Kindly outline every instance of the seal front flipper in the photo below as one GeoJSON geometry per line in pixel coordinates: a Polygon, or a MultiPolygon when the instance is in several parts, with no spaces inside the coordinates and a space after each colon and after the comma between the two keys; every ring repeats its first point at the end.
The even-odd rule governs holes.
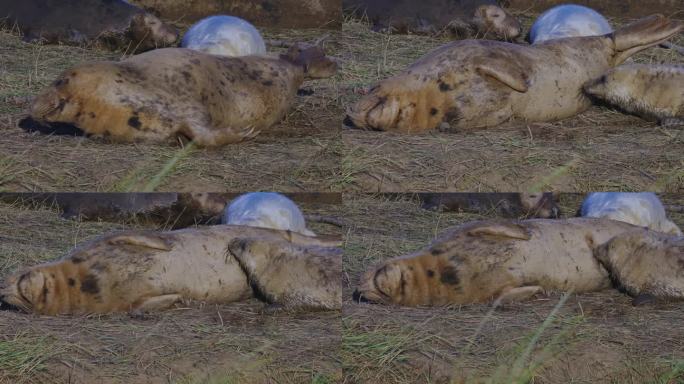
{"type": "Polygon", "coordinates": [[[472,228],[466,232],[470,236],[493,236],[504,237],[522,240],[530,240],[531,236],[527,228],[522,225],[509,222],[502,222],[498,223],[483,223],[483,225],[472,228]]]}
{"type": "Polygon", "coordinates": [[[175,294],[166,294],[168,295],[155,296],[144,299],[139,303],[133,303],[132,313],[149,312],[161,310],[169,308],[182,299],[181,295],[175,294]]]}
{"type": "Polygon", "coordinates": [[[165,251],[169,251],[173,248],[170,243],[161,237],[153,234],[138,234],[140,233],[130,234],[125,233],[123,234],[115,235],[108,239],[107,242],[112,245],[130,245],[150,248],[165,251]]]}
{"type": "Polygon", "coordinates": [[[521,287],[505,289],[497,299],[495,300],[494,305],[495,306],[502,304],[510,303],[514,302],[527,300],[536,295],[543,292],[545,290],[540,286],[525,286],[521,287]]]}
{"type": "Polygon", "coordinates": [[[496,59],[483,63],[477,64],[475,68],[478,73],[484,76],[488,76],[500,82],[514,90],[523,93],[528,91],[527,77],[524,71],[511,61],[506,61],[503,59],[496,59]]]}
{"type": "Polygon", "coordinates": [[[232,144],[241,142],[247,139],[253,138],[261,132],[253,127],[245,127],[240,129],[236,129],[227,127],[210,127],[194,122],[188,122],[179,132],[186,136],[200,146],[205,147],[213,147],[228,144],[232,144]]]}

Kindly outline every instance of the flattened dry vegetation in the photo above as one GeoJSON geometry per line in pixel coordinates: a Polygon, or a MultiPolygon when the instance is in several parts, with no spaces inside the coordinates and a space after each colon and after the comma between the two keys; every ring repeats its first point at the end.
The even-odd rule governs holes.
{"type": "MultiPolygon", "coordinates": [[[[342,374],[338,354],[341,334],[340,313],[336,311],[267,314],[262,311],[264,303],[254,300],[223,305],[202,305],[198,303],[141,317],[124,314],[82,317],[74,316],[47,317],[0,310],[0,383],[215,383],[329,383],[342,381],[342,374]]],[[[109,231],[124,229],[153,228],[150,224],[130,223],[90,222],[61,219],[55,210],[22,208],[0,203],[0,279],[20,267],[32,265],[61,257],[77,243],[109,231]]],[[[321,204],[301,204],[304,213],[332,216],[339,215],[341,207],[321,204]]],[[[341,235],[342,230],[330,225],[311,223],[312,230],[322,234],[341,235]]]]}
{"type": "MultiPolygon", "coordinates": [[[[675,191],[684,189],[684,129],[661,128],[655,124],[610,108],[596,106],[576,117],[556,122],[529,124],[513,121],[491,129],[451,133],[434,132],[412,136],[382,132],[344,131],[345,154],[342,161],[342,169],[351,190],[392,192],[413,191],[504,191],[538,189],[544,188],[562,191],[625,190],[648,190],[675,191]]],[[[366,87],[400,72],[420,57],[450,40],[423,36],[390,35],[372,32],[369,25],[361,21],[347,20],[341,35],[343,104],[348,105],[358,100],[366,87]]],[[[635,56],[634,61],[644,63],[684,63],[684,57],[671,50],[652,48],[635,56]]],[[[512,11],[523,23],[526,33],[537,15],[512,11]]],[[[684,35],[679,35],[672,41],[684,45],[684,35]]],[[[614,26],[624,24],[628,20],[611,20],[614,26]]]]}
{"type": "MultiPolygon", "coordinates": [[[[52,82],[63,70],[85,61],[121,59],[125,55],[90,48],[29,44],[22,42],[18,35],[0,31],[0,171],[0,190],[81,191],[140,191],[168,165],[173,165],[153,189],[167,191],[214,191],[268,189],[287,191],[326,191],[339,189],[339,153],[341,149],[340,125],[343,109],[339,101],[339,78],[334,78],[305,82],[302,87],[314,93],[308,96],[299,96],[283,121],[251,141],[215,149],[195,149],[183,152],[177,145],[140,143],[134,144],[115,144],[78,137],[29,134],[17,127],[17,122],[27,113],[30,98],[52,82]]],[[[306,30],[285,32],[264,31],[264,37],[274,43],[268,50],[276,52],[282,51],[281,43],[305,42],[312,43],[327,35],[325,45],[328,55],[337,56],[339,47],[334,31],[306,30]]]]}
{"type": "MultiPolygon", "coordinates": [[[[412,198],[391,199],[363,195],[346,198],[345,206],[351,227],[347,236],[344,267],[347,278],[344,285],[342,356],[346,382],[399,383],[634,383],[678,383],[684,381],[684,333],[679,325],[684,314],[682,303],[660,304],[654,307],[633,307],[629,298],[614,290],[562,297],[560,293],[494,309],[487,304],[456,307],[412,308],[352,303],[351,295],[362,273],[375,262],[418,250],[446,228],[470,221],[495,217],[495,213],[442,213],[424,210],[412,198]]],[[[684,200],[681,195],[661,196],[671,219],[680,226],[684,225],[684,200]]],[[[584,196],[563,193],[560,203],[565,217],[574,216],[584,196]]]]}

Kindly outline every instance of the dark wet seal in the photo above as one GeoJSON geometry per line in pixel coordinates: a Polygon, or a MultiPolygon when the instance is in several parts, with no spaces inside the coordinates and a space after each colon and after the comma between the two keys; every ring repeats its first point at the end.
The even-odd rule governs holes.
{"type": "Polygon", "coordinates": [[[37,132],[44,134],[78,136],[86,136],[84,131],[72,124],[55,122],[51,123],[42,123],[37,121],[30,117],[27,117],[19,122],[18,126],[22,129],[28,132],[37,132]]]}
{"type": "Polygon", "coordinates": [[[312,89],[308,88],[297,89],[297,95],[300,96],[309,96],[314,94],[314,92],[312,89]]]}
{"type": "Polygon", "coordinates": [[[80,290],[85,293],[94,294],[98,294],[100,290],[98,284],[97,277],[91,274],[87,274],[81,283],[81,285],[80,290]]]}

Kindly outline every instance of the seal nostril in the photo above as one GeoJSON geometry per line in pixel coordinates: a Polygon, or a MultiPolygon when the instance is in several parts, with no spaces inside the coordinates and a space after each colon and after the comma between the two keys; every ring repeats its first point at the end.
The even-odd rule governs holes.
{"type": "Polygon", "coordinates": [[[347,115],[343,121],[343,123],[346,127],[351,128],[358,128],[354,123],[351,118],[347,115]]]}
{"type": "Polygon", "coordinates": [[[359,303],[370,303],[370,301],[363,296],[358,290],[355,290],[352,296],[353,301],[359,303]]]}
{"type": "Polygon", "coordinates": [[[19,127],[28,132],[38,132],[44,134],[78,136],[86,136],[85,132],[81,129],[72,124],[57,122],[43,123],[30,117],[28,117],[21,120],[18,124],[19,127]]]}
{"type": "Polygon", "coordinates": [[[352,297],[353,301],[358,302],[360,302],[360,292],[357,290],[355,290],[352,295],[352,297]]]}
{"type": "Polygon", "coordinates": [[[0,310],[7,311],[20,311],[20,309],[18,307],[8,303],[5,300],[5,296],[0,296],[0,310]]]}

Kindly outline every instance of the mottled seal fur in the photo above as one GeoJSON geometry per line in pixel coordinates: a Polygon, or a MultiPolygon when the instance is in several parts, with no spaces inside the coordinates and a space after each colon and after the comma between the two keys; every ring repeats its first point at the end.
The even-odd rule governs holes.
{"type": "Polygon", "coordinates": [[[664,234],[644,229],[640,229],[616,236],[608,242],[598,247],[595,252],[595,256],[599,261],[610,273],[617,287],[622,289],[635,299],[633,304],[637,305],[659,299],[668,300],[675,299],[680,300],[684,299],[684,237],[664,234]]]}
{"type": "Polygon", "coordinates": [[[368,94],[348,108],[345,123],[359,128],[414,133],[435,129],[446,120],[452,129],[469,129],[495,126],[512,118],[528,121],[552,121],[572,116],[587,109],[592,103],[582,90],[584,83],[598,77],[637,52],[664,41],[682,30],[684,23],[669,20],[661,15],[654,15],[637,21],[607,35],[595,37],[579,37],[553,40],[529,46],[486,40],[466,40],[453,42],[436,49],[419,60],[402,73],[382,81],[373,87],[368,94]]]}
{"type": "Polygon", "coordinates": [[[513,40],[521,34],[521,26],[518,20],[502,8],[493,0],[425,0],[418,2],[411,0],[343,0],[343,7],[347,11],[370,21],[374,30],[387,30],[397,33],[411,33],[434,34],[444,33],[457,38],[467,38],[474,37],[507,40],[513,40]]]}
{"type": "Polygon", "coordinates": [[[616,235],[637,228],[629,224],[603,219],[572,218],[566,219],[497,220],[472,222],[447,230],[423,250],[401,257],[386,260],[371,268],[364,274],[354,295],[355,300],[401,305],[405,306],[463,304],[486,302],[498,299],[505,301],[521,300],[546,290],[585,292],[601,290],[610,286],[610,280],[607,272],[593,256],[593,249],[616,235]]]}
{"type": "Polygon", "coordinates": [[[240,238],[234,240],[229,247],[230,252],[239,261],[255,291],[268,302],[288,310],[309,309],[321,309],[332,310],[341,308],[342,300],[342,251],[338,248],[314,246],[304,246],[283,242],[264,241],[258,238],[240,238]]]}
{"type": "Polygon", "coordinates": [[[588,94],[626,111],[647,119],[656,120],[665,125],[684,125],[684,65],[664,65],[630,64],[617,67],[587,82],[584,89],[588,94]]]}
{"type": "Polygon", "coordinates": [[[41,41],[47,43],[59,43],[71,45],[82,45],[96,42],[108,48],[123,49],[133,52],[140,52],[160,47],[170,46],[178,40],[178,31],[173,27],[164,23],[155,16],[122,0],[7,0],[0,0],[0,20],[6,17],[6,23],[11,27],[18,26],[27,41],[41,41]]]}
{"type": "Polygon", "coordinates": [[[131,231],[103,235],[79,245],[61,260],[32,267],[13,274],[4,281],[0,290],[0,301],[28,312],[48,315],[102,313],[129,311],[149,311],[167,308],[179,301],[191,299],[211,303],[226,303],[251,297],[252,292],[245,274],[237,261],[229,253],[227,249],[230,243],[237,238],[244,237],[296,244],[304,246],[336,246],[339,242],[327,242],[290,232],[250,227],[223,225],[164,232],[144,231],[131,231]]]}
{"type": "Polygon", "coordinates": [[[283,117],[294,101],[297,90],[306,77],[313,78],[329,77],[336,73],[336,63],[326,57],[320,47],[297,44],[279,58],[260,56],[222,57],[182,48],[167,48],[144,53],[120,62],[99,62],[80,65],[66,71],[34,100],[30,112],[30,118],[20,122],[21,127],[32,131],[35,123],[41,126],[57,123],[73,125],[87,134],[108,137],[114,141],[128,142],[142,140],[162,142],[184,136],[202,146],[216,146],[239,142],[269,128],[283,117]]]}

